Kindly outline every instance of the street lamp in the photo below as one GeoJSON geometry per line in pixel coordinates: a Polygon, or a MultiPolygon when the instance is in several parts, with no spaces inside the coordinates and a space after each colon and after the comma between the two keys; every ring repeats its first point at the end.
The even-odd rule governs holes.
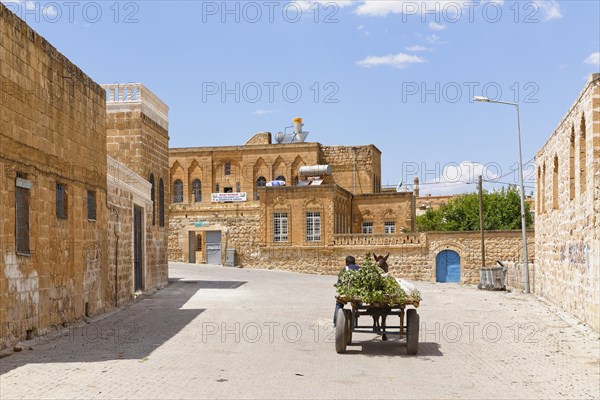
{"type": "Polygon", "coordinates": [[[525,198],[523,174],[522,150],[521,143],[519,103],[506,102],[494,100],[481,96],[475,96],[472,100],[479,102],[495,103],[515,106],[517,113],[518,142],[519,148],[519,165],[520,187],[521,214],[522,228],[523,261],[524,267],[524,293],[530,293],[529,272],[528,263],[528,256],[526,234],[525,198]]]}

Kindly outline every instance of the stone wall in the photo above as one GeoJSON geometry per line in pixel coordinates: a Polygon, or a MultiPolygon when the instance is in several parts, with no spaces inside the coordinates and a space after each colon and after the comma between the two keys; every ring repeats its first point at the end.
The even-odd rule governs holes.
{"type": "Polygon", "coordinates": [[[106,303],[117,306],[132,300],[135,294],[134,279],[134,207],[141,207],[143,216],[142,239],[144,243],[142,253],[142,290],[152,290],[167,283],[167,270],[154,260],[154,240],[148,231],[152,224],[152,202],[150,198],[150,184],[125,166],[109,158],[108,195],[109,220],[108,227],[109,242],[108,251],[108,268],[109,286],[112,290],[107,295],[106,303]],[[117,167],[120,174],[112,174],[117,167]]]}
{"type": "Polygon", "coordinates": [[[364,146],[321,146],[319,158],[321,164],[328,164],[332,166],[333,183],[337,184],[353,194],[376,193],[380,191],[381,185],[381,153],[379,149],[373,145],[366,145],[364,146]]]}
{"type": "Polygon", "coordinates": [[[55,326],[102,310],[106,275],[102,265],[106,264],[107,246],[106,182],[105,92],[97,84],[22,21],[0,4],[0,182],[0,250],[0,347],[23,338],[26,330],[34,328],[41,333],[55,326]],[[16,191],[18,185],[26,185],[29,199],[29,247],[17,252],[16,227],[16,191]],[[57,182],[66,188],[66,219],[59,218],[56,213],[57,182]],[[95,193],[96,220],[88,220],[87,205],[88,191],[95,193]]]}
{"type": "Polygon", "coordinates": [[[536,156],[536,170],[538,177],[536,215],[536,251],[538,255],[537,274],[534,290],[536,294],[549,300],[581,319],[596,330],[600,332],[600,188],[600,75],[594,73],[571,108],[563,118],[544,146],[536,156]]]}
{"type": "Polygon", "coordinates": [[[168,268],[168,242],[169,212],[171,200],[171,191],[168,152],[169,135],[168,130],[168,106],[145,86],[137,84],[124,84],[102,85],[107,92],[107,144],[108,154],[139,176],[149,182],[153,177],[154,185],[151,189],[150,204],[146,206],[149,211],[149,221],[145,222],[146,240],[144,250],[145,259],[148,267],[144,275],[144,289],[152,289],[167,282],[168,268]],[[160,225],[161,201],[160,183],[162,179],[163,189],[164,226],[160,225]]]}

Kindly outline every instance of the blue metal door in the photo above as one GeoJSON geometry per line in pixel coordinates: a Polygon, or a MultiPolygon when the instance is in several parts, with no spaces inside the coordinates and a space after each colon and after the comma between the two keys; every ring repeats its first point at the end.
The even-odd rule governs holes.
{"type": "Polygon", "coordinates": [[[450,250],[444,250],[437,255],[436,260],[436,282],[460,282],[460,257],[458,253],[454,251],[450,250]]]}

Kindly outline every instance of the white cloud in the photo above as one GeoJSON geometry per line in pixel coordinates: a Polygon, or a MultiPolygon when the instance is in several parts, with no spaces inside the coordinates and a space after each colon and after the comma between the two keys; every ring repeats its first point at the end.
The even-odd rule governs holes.
{"type": "MultiPolygon", "coordinates": [[[[353,5],[354,1],[350,0],[298,0],[291,2],[298,5],[302,10],[307,11],[314,11],[316,8],[315,4],[319,4],[320,9],[321,11],[324,7],[328,7],[327,12],[331,14],[333,10],[331,7],[332,4],[336,7],[341,8],[353,5]]],[[[334,17],[333,14],[329,16],[334,17]]]]}
{"type": "Polygon", "coordinates": [[[592,65],[598,67],[600,66],[600,52],[597,52],[590,54],[583,62],[586,64],[592,65]]]}
{"type": "Polygon", "coordinates": [[[254,115],[265,115],[274,113],[279,112],[279,110],[265,109],[259,109],[253,112],[254,115]]]}
{"type": "Polygon", "coordinates": [[[419,52],[430,51],[434,51],[430,48],[419,45],[414,45],[412,46],[406,47],[405,50],[413,52],[419,52]]]}
{"type": "Polygon", "coordinates": [[[542,12],[543,18],[546,21],[555,19],[559,19],[563,17],[560,5],[558,1],[552,0],[534,0],[535,6],[542,12]]]}
{"type": "Polygon", "coordinates": [[[356,64],[364,68],[367,68],[381,66],[390,66],[401,69],[406,68],[411,64],[418,63],[423,63],[427,61],[419,56],[402,53],[399,53],[394,55],[378,56],[369,56],[364,59],[357,62],[356,64]]]}
{"type": "Polygon", "coordinates": [[[467,7],[469,2],[463,2],[452,0],[438,0],[434,2],[429,2],[423,1],[419,2],[412,0],[364,0],[354,11],[357,15],[376,16],[386,16],[390,14],[403,14],[407,15],[424,14],[428,14],[432,12],[438,11],[438,14],[445,13],[452,15],[457,12],[457,8],[460,9],[467,7]]]}
{"type": "Polygon", "coordinates": [[[432,22],[429,23],[429,28],[432,30],[437,31],[441,31],[446,29],[447,27],[446,25],[432,21],[432,22]]]}
{"type": "Polygon", "coordinates": [[[437,43],[440,39],[440,37],[434,34],[430,34],[432,35],[428,35],[425,39],[425,41],[429,42],[429,43],[433,44],[437,43]]]}
{"type": "Polygon", "coordinates": [[[457,194],[469,192],[476,190],[476,183],[480,174],[486,182],[496,180],[501,177],[498,175],[499,169],[497,165],[491,167],[475,162],[467,161],[463,161],[459,163],[450,163],[444,166],[439,177],[422,183],[421,192],[433,193],[441,195],[457,194]]]}

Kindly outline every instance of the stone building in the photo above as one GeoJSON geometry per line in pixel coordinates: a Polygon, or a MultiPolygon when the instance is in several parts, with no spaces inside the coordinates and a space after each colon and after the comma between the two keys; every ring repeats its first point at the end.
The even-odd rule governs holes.
{"type": "MultiPolygon", "coordinates": [[[[27,331],[42,334],[66,323],[103,312],[134,297],[136,292],[152,289],[166,283],[166,228],[152,226],[154,196],[146,174],[139,176],[133,169],[137,164],[132,154],[120,154],[127,148],[140,148],[150,143],[144,135],[126,136],[140,126],[146,136],[159,143],[156,157],[145,172],[153,171],[158,179],[168,179],[167,136],[166,119],[144,111],[142,98],[130,102],[140,104],[141,111],[123,117],[106,103],[106,91],[0,3],[0,344],[1,348],[26,337],[27,331]],[[111,130],[108,143],[119,142],[107,154],[107,127],[111,130]],[[122,139],[113,140],[121,133],[122,139]]],[[[163,198],[164,209],[168,209],[168,187],[163,198]]]]}
{"type": "Polygon", "coordinates": [[[257,246],[278,245],[318,248],[330,244],[336,234],[367,232],[381,234],[413,229],[412,193],[384,193],[380,191],[381,153],[374,145],[358,146],[325,146],[319,143],[300,140],[284,142],[281,136],[278,143],[273,143],[271,133],[258,133],[242,146],[205,147],[170,149],[170,183],[172,195],[169,259],[183,261],[201,261],[220,264],[224,259],[226,247],[238,249],[237,264],[244,265],[250,263],[257,246]],[[326,170],[313,172],[313,179],[301,171],[309,166],[320,166],[326,170]],[[268,187],[269,181],[278,183],[285,182],[285,186],[268,187]]]}
{"type": "Polygon", "coordinates": [[[593,74],[556,129],[536,155],[537,190],[536,221],[535,235],[536,239],[537,264],[535,286],[535,293],[550,300],[581,319],[596,330],[600,330],[600,145],[600,74],[593,74]]]}
{"type": "MultiPolygon", "coordinates": [[[[367,252],[390,253],[389,264],[393,272],[411,279],[447,282],[448,255],[453,255],[456,281],[471,283],[478,281],[480,268],[479,233],[415,233],[415,193],[380,189],[381,153],[374,145],[356,146],[326,146],[319,143],[272,141],[271,133],[259,133],[242,146],[204,147],[169,149],[172,201],[170,214],[169,257],[173,261],[221,264],[226,260],[226,249],[236,250],[235,264],[247,268],[274,268],[313,273],[337,273],[346,255],[353,254],[360,259],[367,252]],[[285,186],[265,186],[272,180],[286,182],[285,186]],[[306,174],[306,167],[315,167],[312,173],[306,174]]],[[[518,260],[520,249],[520,232],[489,232],[486,237],[490,266],[497,260],[518,260]]]]}

